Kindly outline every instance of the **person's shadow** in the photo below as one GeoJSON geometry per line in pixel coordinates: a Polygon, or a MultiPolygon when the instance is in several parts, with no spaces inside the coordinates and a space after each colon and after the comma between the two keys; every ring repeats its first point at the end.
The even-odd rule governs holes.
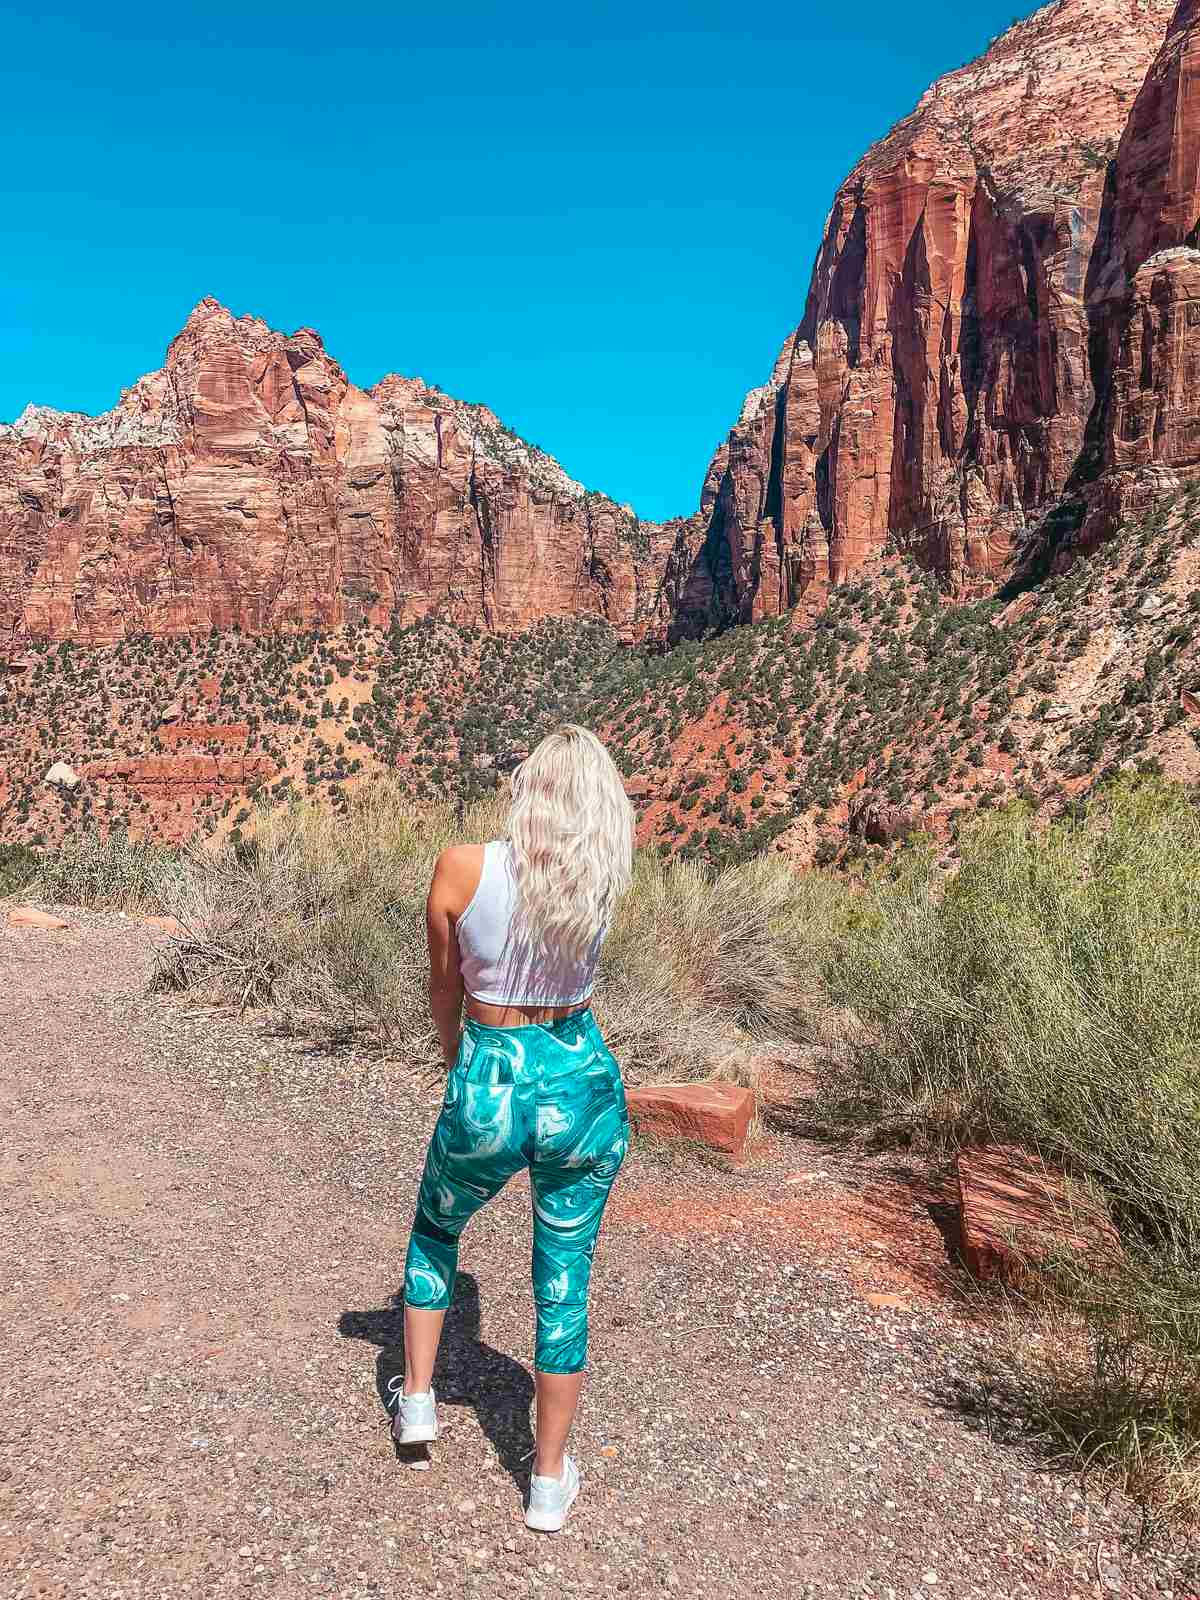
{"type": "MultiPolygon", "coordinates": [[[[469,1273],[460,1272],[446,1319],[433,1379],[439,1404],[472,1406],[502,1465],[523,1495],[527,1494],[533,1443],[529,1411],[535,1388],[529,1373],[515,1360],[483,1343],[480,1338],[481,1317],[478,1284],[469,1273]]],[[[376,1362],[376,1389],[389,1418],[394,1415],[402,1387],[404,1370],[403,1299],[398,1292],[387,1307],[365,1311],[343,1311],[337,1329],[343,1337],[360,1339],[380,1347],[376,1362]]],[[[427,1445],[395,1446],[397,1459],[408,1463],[427,1459],[427,1445]]]]}

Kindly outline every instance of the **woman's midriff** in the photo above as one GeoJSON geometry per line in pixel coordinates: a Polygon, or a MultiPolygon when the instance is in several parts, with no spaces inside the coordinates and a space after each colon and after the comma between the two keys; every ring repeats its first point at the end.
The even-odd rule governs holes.
{"type": "Polygon", "coordinates": [[[591,997],[570,1004],[556,1006],[502,1005],[478,1000],[468,993],[464,998],[464,1008],[467,1015],[484,1026],[495,1027],[514,1027],[557,1020],[588,1009],[591,1003],[591,997]]]}

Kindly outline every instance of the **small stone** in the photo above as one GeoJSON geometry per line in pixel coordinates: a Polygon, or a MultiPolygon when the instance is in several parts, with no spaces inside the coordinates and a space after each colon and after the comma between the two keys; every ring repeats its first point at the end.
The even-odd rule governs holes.
{"type": "Polygon", "coordinates": [[[58,788],[72,793],[79,785],[81,781],[80,776],[65,761],[59,760],[54,763],[46,773],[43,782],[46,787],[58,788]]]}
{"type": "Polygon", "coordinates": [[[11,909],[8,915],[8,921],[11,926],[28,927],[51,931],[59,931],[68,929],[70,924],[63,919],[30,906],[20,905],[11,909]]]}

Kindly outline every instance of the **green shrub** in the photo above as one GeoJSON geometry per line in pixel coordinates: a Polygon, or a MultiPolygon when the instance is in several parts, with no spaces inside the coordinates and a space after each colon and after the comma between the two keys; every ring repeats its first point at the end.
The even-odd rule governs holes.
{"type": "Polygon", "coordinates": [[[42,859],[40,854],[24,844],[2,844],[0,848],[0,896],[16,895],[29,887],[37,875],[42,859]]]}
{"type": "Polygon", "coordinates": [[[61,905],[134,910],[158,908],[170,894],[180,866],[174,853],[158,845],[132,840],[122,829],[103,835],[90,831],[64,843],[56,852],[42,857],[31,890],[44,901],[61,905]]]}
{"type": "Polygon", "coordinates": [[[940,881],[927,854],[910,849],[893,878],[877,880],[825,966],[830,995],[856,1019],[849,1055],[824,1085],[827,1116],[871,1120],[950,1147],[979,1140],[1013,1141],[1040,1152],[1105,1193],[1125,1247],[1117,1262],[1055,1262],[1048,1276],[1052,1297],[1081,1327],[1086,1358],[1041,1391],[1043,1422],[1092,1462],[1110,1465],[1140,1494],[1195,1497],[1200,1468],[1200,1068],[1200,820],[1184,790],[1160,781],[1123,779],[1041,834],[1019,804],[976,822],[960,834],[961,869],[948,883],[940,881]]]}

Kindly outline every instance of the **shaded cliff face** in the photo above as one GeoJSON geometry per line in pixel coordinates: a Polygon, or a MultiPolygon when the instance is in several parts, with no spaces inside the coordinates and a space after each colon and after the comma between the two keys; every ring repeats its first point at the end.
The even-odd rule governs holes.
{"type": "Polygon", "coordinates": [[[573,482],[552,459],[515,438],[485,407],[465,405],[415,379],[387,376],[369,392],[354,387],[309,328],[287,337],[207,300],[199,305],[170,347],[164,368],[137,381],[111,413],[93,418],[30,407],[12,427],[0,428],[0,636],[70,637],[96,644],[136,633],[171,634],[237,627],[252,632],[412,620],[430,614],[499,631],[519,629],[548,614],[598,614],[629,638],[652,629],[661,604],[660,581],[675,534],[637,521],[631,512],[573,482]]]}
{"type": "MultiPolygon", "coordinates": [[[[751,620],[802,602],[819,604],[827,590],[888,544],[908,553],[960,590],[990,585],[1075,468],[1096,399],[1089,346],[1088,280],[1102,226],[1115,222],[1105,194],[1106,172],[1172,15],[1170,0],[1058,0],[1009,30],[978,60],[936,82],[912,113],[865,156],[836,194],[813,275],[805,315],[762,390],[754,391],[709,473],[707,537],[694,547],[690,596],[695,612],[751,620]]],[[[1149,141],[1144,165],[1159,174],[1159,154],[1149,141]]]]}
{"type": "Polygon", "coordinates": [[[1200,192],[1200,0],[1181,0],[1173,13],[1167,32],[1141,87],[1119,143],[1110,200],[1111,223],[1103,250],[1098,251],[1089,297],[1094,309],[1104,305],[1127,306],[1127,290],[1139,268],[1155,253],[1179,245],[1195,245],[1200,192]]]}
{"type": "Polygon", "coordinates": [[[1077,536],[1049,553],[1058,567],[1114,532],[1122,518],[1200,471],[1200,184],[1200,0],[1182,0],[1133,108],[1119,148],[1106,196],[1106,214],[1089,278],[1088,300],[1098,398],[1092,428],[1099,480],[1081,484],[1088,511],[1077,536]]]}

